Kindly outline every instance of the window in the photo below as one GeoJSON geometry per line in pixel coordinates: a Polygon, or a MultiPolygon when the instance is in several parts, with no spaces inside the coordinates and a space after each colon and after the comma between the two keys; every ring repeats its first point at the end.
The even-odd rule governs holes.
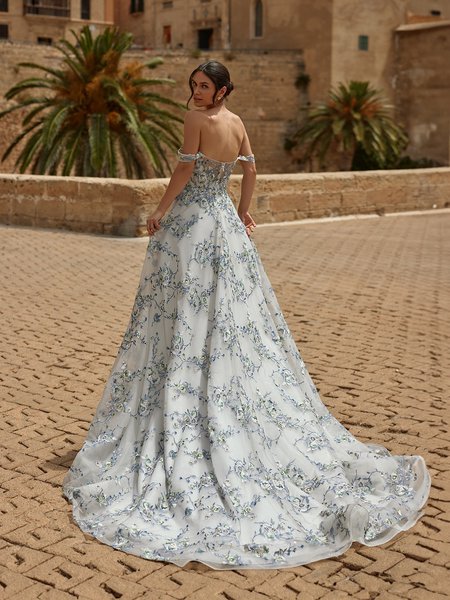
{"type": "Polygon", "coordinates": [[[0,12],[8,12],[8,0],[0,0],[0,12]]]}
{"type": "Polygon", "coordinates": [[[171,27],[170,25],[166,25],[164,26],[163,27],[163,44],[167,46],[171,44],[171,27]]]}
{"type": "Polygon", "coordinates": [[[91,5],[90,0],[81,0],[81,19],[86,20],[90,20],[91,16],[91,5]]]}
{"type": "Polygon", "coordinates": [[[173,1],[171,0],[167,0],[163,1],[163,8],[165,9],[169,8],[173,8],[173,1]]]}
{"type": "Polygon", "coordinates": [[[40,45],[52,45],[53,40],[49,37],[38,37],[37,39],[37,43],[40,45]]]}
{"type": "Polygon", "coordinates": [[[144,0],[131,0],[130,5],[130,13],[144,12],[144,0]]]}
{"type": "Polygon", "coordinates": [[[263,37],[263,4],[262,0],[256,0],[254,11],[254,37],[263,37]]]}
{"type": "Polygon", "coordinates": [[[369,48],[369,37],[366,35],[359,35],[358,40],[358,49],[363,51],[367,51],[369,48]]]}
{"type": "Polygon", "coordinates": [[[0,23],[0,39],[9,39],[9,29],[8,24],[6,24],[0,23]]]}
{"type": "Polygon", "coordinates": [[[439,10],[431,10],[430,13],[433,16],[441,16],[441,11],[439,10]]]}

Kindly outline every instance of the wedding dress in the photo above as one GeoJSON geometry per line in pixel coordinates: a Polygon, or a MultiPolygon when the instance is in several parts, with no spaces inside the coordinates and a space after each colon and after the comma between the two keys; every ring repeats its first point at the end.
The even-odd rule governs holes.
{"type": "Polygon", "coordinates": [[[227,192],[227,183],[237,160],[254,161],[253,156],[241,157],[231,162],[219,162],[200,153],[189,155],[179,153],[179,160],[196,162],[191,179],[161,221],[161,228],[149,240],[141,275],[129,322],[86,439],[64,480],[63,493],[72,502],[74,518],[80,528],[108,545],[148,559],[167,561],[182,566],[194,559],[215,569],[278,568],[295,566],[342,554],[355,541],[368,546],[380,545],[414,525],[421,516],[430,491],[430,475],[422,456],[396,456],[380,445],[358,441],[324,406],[292,337],[256,249],[227,192]]]}

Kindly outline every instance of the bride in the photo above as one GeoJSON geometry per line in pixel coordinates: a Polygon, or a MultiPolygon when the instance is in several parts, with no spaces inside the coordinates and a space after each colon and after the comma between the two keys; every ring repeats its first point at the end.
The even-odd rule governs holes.
{"type": "Polygon", "coordinates": [[[194,559],[216,569],[259,569],[292,567],[344,553],[354,541],[370,546],[383,544],[421,518],[430,490],[430,476],[422,456],[393,456],[383,445],[361,443],[325,407],[293,340],[252,238],[255,222],[248,212],[256,177],[255,160],[242,120],[226,108],[225,99],[233,89],[227,67],[213,60],[196,68],[188,79],[195,108],[186,114],[183,146],[179,153],[179,162],[157,209],[147,220],[149,242],[129,322],[85,441],[64,480],[63,492],[73,506],[73,517],[82,530],[113,547],[151,560],[166,561],[182,566],[194,559]],[[228,180],[238,160],[243,168],[240,202],[236,210],[227,191],[228,180]]]}

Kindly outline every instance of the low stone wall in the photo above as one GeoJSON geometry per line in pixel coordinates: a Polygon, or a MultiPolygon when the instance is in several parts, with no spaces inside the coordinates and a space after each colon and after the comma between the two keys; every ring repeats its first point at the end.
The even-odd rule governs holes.
{"type": "MultiPolygon", "coordinates": [[[[392,212],[450,207],[450,168],[413,170],[267,175],[259,175],[250,210],[257,223],[263,223],[342,215],[392,212]]],[[[142,180],[75,178],[0,174],[0,223],[5,224],[55,228],[132,237],[146,235],[146,219],[158,203],[167,184],[168,179],[142,180]]],[[[240,175],[233,175],[230,184],[230,194],[237,204],[239,197],[240,175]]]]}

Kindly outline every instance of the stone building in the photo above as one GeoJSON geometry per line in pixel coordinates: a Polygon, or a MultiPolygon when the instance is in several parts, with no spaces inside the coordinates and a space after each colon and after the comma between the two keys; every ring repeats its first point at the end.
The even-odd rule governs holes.
{"type": "Polygon", "coordinates": [[[136,45],[147,48],[166,49],[186,48],[191,49],[197,48],[205,50],[210,49],[216,50],[229,47],[228,39],[229,33],[228,27],[229,9],[229,0],[115,0],[116,22],[121,28],[134,34],[136,45]]]}
{"type": "Polygon", "coordinates": [[[375,86],[383,89],[388,99],[393,100],[395,81],[394,31],[401,25],[421,21],[434,21],[450,18],[450,0],[335,0],[115,0],[116,22],[121,28],[134,33],[136,45],[153,49],[180,49],[211,51],[226,49],[234,52],[302,50],[310,82],[309,92],[311,101],[322,99],[329,88],[338,82],[353,79],[369,79],[375,86]]]}
{"type": "Polygon", "coordinates": [[[446,0],[367,0],[363,2],[356,0],[333,0],[333,26],[331,48],[331,73],[330,84],[334,85],[340,81],[347,81],[351,79],[368,80],[376,87],[384,90],[385,96],[392,102],[394,101],[397,72],[395,53],[395,32],[398,27],[407,23],[420,21],[437,22],[450,17],[450,2],[446,0]]]}
{"type": "MultiPolygon", "coordinates": [[[[411,141],[408,151],[415,158],[426,156],[444,163],[448,162],[450,88],[447,83],[448,67],[443,48],[447,42],[450,20],[450,0],[290,0],[0,0],[0,38],[15,42],[49,44],[87,23],[98,30],[113,23],[134,34],[136,55],[141,51],[164,54],[168,76],[185,77],[181,67],[187,60],[189,67],[207,58],[218,58],[230,63],[233,76],[240,84],[240,99],[245,90],[245,106],[238,106],[237,111],[245,113],[255,137],[261,132],[258,143],[267,156],[264,169],[272,164],[275,171],[290,170],[289,158],[285,156],[276,161],[269,148],[270,130],[275,131],[274,146],[279,157],[288,123],[296,123],[307,103],[322,100],[331,86],[354,79],[368,80],[383,92],[395,107],[397,119],[407,128],[411,141]],[[414,44],[416,40],[423,53],[418,57],[414,44]],[[421,63],[420,70],[413,62],[421,63]]],[[[17,77],[13,68],[4,74],[4,81],[17,77]]],[[[18,59],[21,50],[11,50],[18,59]]]]}
{"type": "Polygon", "coordinates": [[[114,23],[114,0],[0,0],[0,40],[5,41],[25,43],[35,43],[49,45],[62,38],[68,37],[71,29],[80,30],[84,25],[89,24],[92,30],[101,30],[105,27],[114,23]]]}
{"type": "Polygon", "coordinates": [[[444,164],[449,164],[450,118],[450,63],[448,59],[450,52],[450,18],[437,22],[415,22],[399,26],[396,31],[396,69],[395,104],[397,109],[398,119],[408,132],[409,140],[408,153],[415,158],[427,157],[444,164]]]}

